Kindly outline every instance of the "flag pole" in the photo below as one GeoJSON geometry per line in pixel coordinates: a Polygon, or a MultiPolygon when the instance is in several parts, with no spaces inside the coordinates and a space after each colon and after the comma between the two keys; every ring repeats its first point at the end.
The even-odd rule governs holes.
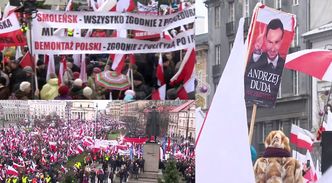
{"type": "Polygon", "coordinates": [[[249,138],[249,143],[251,146],[253,133],[255,120],[256,116],[257,106],[256,104],[253,104],[253,108],[252,113],[250,125],[249,138]]]}

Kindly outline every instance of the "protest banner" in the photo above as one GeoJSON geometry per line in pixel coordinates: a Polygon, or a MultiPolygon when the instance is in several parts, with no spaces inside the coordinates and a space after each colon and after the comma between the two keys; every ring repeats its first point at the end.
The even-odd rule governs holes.
{"type": "Polygon", "coordinates": [[[15,14],[14,13],[12,14],[6,18],[0,21],[0,48],[6,46],[6,47],[13,46],[23,46],[27,44],[26,41],[26,39],[21,30],[21,27],[15,14]]]}
{"type": "Polygon", "coordinates": [[[247,64],[245,74],[245,98],[247,104],[255,104],[264,107],[274,107],[279,89],[281,78],[286,56],[288,52],[288,49],[293,39],[295,24],[295,15],[282,12],[263,5],[257,7],[255,14],[251,24],[251,32],[249,38],[247,64]]]}
{"type": "MultiPolygon", "coordinates": [[[[158,13],[158,2],[151,2],[151,4],[145,5],[139,2],[137,2],[137,9],[139,14],[153,15],[157,15],[158,13]]],[[[148,40],[151,39],[159,39],[160,37],[160,33],[154,33],[142,31],[134,30],[133,32],[135,40],[136,39],[148,40]]]]}
{"type": "Polygon", "coordinates": [[[191,23],[195,21],[195,8],[189,8],[179,12],[168,15],[163,16],[147,15],[143,15],[134,13],[104,12],[72,12],[45,10],[39,9],[35,19],[33,19],[32,23],[33,31],[39,31],[39,27],[46,28],[44,27],[61,28],[88,29],[104,29],[121,30],[125,29],[146,31],[155,33],[160,32],[184,25],[191,23]]]}
{"type": "Polygon", "coordinates": [[[184,49],[186,49],[195,45],[194,36],[194,30],[190,30],[181,33],[176,36],[172,41],[169,41],[164,39],[157,41],[138,40],[126,38],[114,37],[101,38],[97,37],[88,37],[84,39],[77,37],[70,37],[48,36],[39,36],[33,38],[33,53],[38,54],[46,54],[50,53],[57,54],[99,54],[104,53],[123,54],[146,53],[152,53],[169,52],[184,49]]]}

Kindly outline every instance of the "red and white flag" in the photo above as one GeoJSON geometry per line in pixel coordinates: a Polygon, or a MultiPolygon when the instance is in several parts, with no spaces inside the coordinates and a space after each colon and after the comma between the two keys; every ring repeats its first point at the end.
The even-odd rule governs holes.
{"type": "Polygon", "coordinates": [[[61,169],[63,173],[66,173],[67,171],[67,169],[62,165],[61,164],[61,169]]]}
{"type": "Polygon", "coordinates": [[[332,64],[331,66],[332,58],[332,51],[328,50],[316,49],[309,49],[307,50],[303,50],[287,55],[285,66],[285,68],[295,70],[302,72],[319,79],[322,80],[328,81],[332,81],[332,64]]]}
{"type": "Polygon", "coordinates": [[[194,92],[195,90],[195,76],[192,76],[189,80],[184,83],[178,91],[177,94],[178,98],[182,100],[186,100],[189,99],[188,93],[194,92]]]}
{"type": "Polygon", "coordinates": [[[306,181],[306,183],[314,183],[318,181],[318,177],[315,166],[314,165],[311,154],[310,153],[307,149],[307,151],[306,155],[304,155],[294,150],[293,149],[292,156],[300,162],[303,168],[301,169],[305,170],[305,174],[303,176],[306,181]],[[307,162],[309,161],[310,163],[308,164],[307,162]]]}
{"type": "Polygon", "coordinates": [[[7,176],[8,175],[19,176],[19,174],[17,170],[11,166],[8,166],[7,170],[6,171],[7,176]]]}
{"type": "Polygon", "coordinates": [[[53,151],[56,151],[57,147],[57,143],[55,142],[49,142],[50,149],[53,151]]]}
{"type": "MultiPolygon", "coordinates": [[[[15,59],[17,60],[21,57],[23,56],[22,51],[20,46],[17,46],[16,48],[15,59]]],[[[0,13],[1,13],[1,12],[0,11],[0,13]]]]}
{"type": "Polygon", "coordinates": [[[24,168],[24,165],[21,165],[17,163],[13,162],[13,168],[17,169],[20,168],[24,168]]]}
{"type": "Polygon", "coordinates": [[[166,96],[166,84],[165,84],[161,86],[157,89],[152,92],[152,97],[151,95],[152,100],[165,100],[166,96]]]}
{"type": "Polygon", "coordinates": [[[22,58],[20,62],[20,66],[23,68],[27,66],[31,66],[29,67],[34,68],[34,60],[32,59],[35,59],[31,56],[30,51],[27,51],[23,57],[22,58]]]}
{"type": "Polygon", "coordinates": [[[178,84],[182,83],[181,82],[185,83],[191,78],[194,71],[194,68],[196,60],[196,55],[194,47],[190,47],[192,48],[188,48],[186,53],[183,59],[179,69],[177,73],[171,78],[171,85],[178,84]]]}
{"type": "Polygon", "coordinates": [[[116,5],[116,11],[119,12],[129,12],[133,11],[136,7],[134,0],[119,0],[116,5]]]}
{"type": "Polygon", "coordinates": [[[64,84],[63,78],[64,74],[67,69],[66,61],[66,57],[64,55],[61,60],[60,65],[58,77],[58,85],[60,86],[64,84]]]}
{"type": "Polygon", "coordinates": [[[65,9],[65,11],[72,11],[73,9],[73,0],[69,0],[65,9]]]}
{"type": "Polygon", "coordinates": [[[313,140],[311,139],[314,139],[312,134],[309,131],[299,127],[293,124],[292,124],[290,136],[290,142],[294,144],[298,147],[300,148],[304,148],[310,151],[312,151],[313,140]]]}
{"type": "Polygon", "coordinates": [[[78,154],[82,154],[84,150],[83,147],[82,148],[79,144],[76,149],[76,153],[78,154]]]}
{"type": "Polygon", "coordinates": [[[152,95],[152,99],[155,100],[165,100],[166,96],[166,86],[164,77],[163,64],[162,55],[160,52],[159,56],[158,65],[156,71],[156,75],[158,84],[160,87],[156,90],[153,91],[152,95]]]}
{"type": "Polygon", "coordinates": [[[50,78],[50,75],[51,73],[55,74],[55,70],[54,55],[52,54],[50,54],[48,58],[49,58],[47,72],[46,80],[47,82],[50,78]]]}

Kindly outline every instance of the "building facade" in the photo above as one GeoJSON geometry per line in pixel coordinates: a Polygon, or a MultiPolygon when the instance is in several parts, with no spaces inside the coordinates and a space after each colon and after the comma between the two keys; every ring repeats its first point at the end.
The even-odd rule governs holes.
{"type": "Polygon", "coordinates": [[[196,49],[195,47],[196,53],[196,60],[195,71],[197,84],[196,91],[196,107],[200,107],[204,110],[208,110],[207,109],[210,104],[212,99],[212,95],[210,95],[211,91],[211,87],[209,83],[212,83],[211,77],[207,77],[211,75],[211,73],[208,73],[208,55],[209,53],[208,34],[199,34],[201,35],[196,35],[195,39],[196,49]]]}
{"type": "Polygon", "coordinates": [[[6,126],[6,124],[10,123],[14,123],[25,120],[28,120],[29,114],[30,113],[29,109],[29,105],[27,101],[19,100],[1,100],[0,103],[0,114],[1,112],[0,118],[2,122],[2,127],[6,126]]]}
{"type": "Polygon", "coordinates": [[[195,138],[196,136],[196,132],[195,134],[196,129],[195,116],[195,102],[196,101],[192,100],[191,101],[187,101],[184,103],[171,109],[169,112],[170,123],[168,125],[168,129],[169,135],[174,137],[195,138]]]}
{"type": "MultiPolygon", "coordinates": [[[[260,155],[265,148],[264,141],[267,133],[273,130],[282,129],[288,136],[290,132],[291,124],[296,124],[306,129],[312,130],[312,90],[311,77],[304,74],[289,70],[284,69],[280,88],[275,108],[258,108],[256,116],[256,120],[253,139],[253,144],[260,155]]],[[[244,28],[246,37],[248,30],[253,9],[258,1],[256,0],[208,0],[206,3],[208,9],[209,23],[209,36],[208,73],[213,73],[209,76],[212,81],[211,86],[213,94],[218,84],[221,75],[225,66],[234,41],[239,19],[244,15],[245,19],[245,23],[244,28]]],[[[265,5],[290,13],[295,14],[297,18],[296,27],[296,34],[289,52],[294,52],[309,47],[300,35],[309,30],[309,0],[305,0],[299,1],[295,0],[291,1],[287,0],[261,0],[265,5]]],[[[250,122],[252,106],[247,106],[248,122],[250,122]]]]}
{"type": "Polygon", "coordinates": [[[86,101],[72,101],[70,112],[70,119],[74,119],[89,120],[95,120],[96,116],[97,108],[96,104],[92,101],[84,100],[86,101]]]}
{"type": "Polygon", "coordinates": [[[120,100],[115,100],[113,101],[108,103],[106,107],[106,114],[111,116],[113,119],[118,120],[120,119],[120,113],[122,106],[124,103],[124,101],[120,100]]]}
{"type": "Polygon", "coordinates": [[[66,101],[60,101],[52,100],[54,101],[42,100],[30,100],[28,102],[30,109],[29,113],[31,117],[31,118],[38,119],[44,118],[46,116],[50,115],[54,115],[54,114],[58,116],[62,119],[66,118],[66,101]]]}

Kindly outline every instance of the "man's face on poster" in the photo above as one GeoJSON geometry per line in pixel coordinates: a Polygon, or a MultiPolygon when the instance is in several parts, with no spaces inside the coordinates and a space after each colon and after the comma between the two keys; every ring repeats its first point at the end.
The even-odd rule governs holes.
{"type": "Polygon", "coordinates": [[[280,28],[278,28],[274,30],[273,29],[269,29],[267,34],[266,37],[266,43],[265,41],[266,51],[267,55],[270,60],[274,60],[277,56],[279,52],[280,47],[282,42],[283,32],[280,28]]]}

